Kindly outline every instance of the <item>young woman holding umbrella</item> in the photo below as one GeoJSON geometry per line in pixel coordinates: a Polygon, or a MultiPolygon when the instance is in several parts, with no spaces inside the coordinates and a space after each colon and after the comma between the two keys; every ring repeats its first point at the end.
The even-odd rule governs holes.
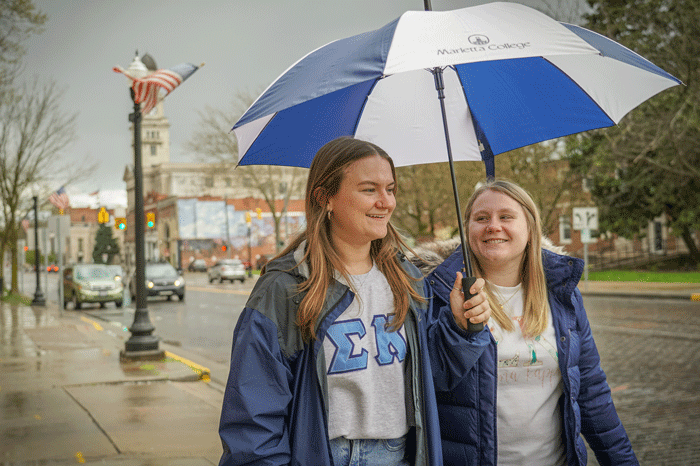
{"type": "MultiPolygon", "coordinates": [[[[306,193],[306,229],[279,256],[267,264],[240,317],[234,333],[231,363],[219,430],[224,449],[220,464],[369,465],[442,465],[435,389],[450,390],[466,373],[467,352],[489,343],[489,332],[465,333],[466,318],[475,323],[487,321],[491,309],[482,290],[485,281],[479,279],[470,291],[479,293],[466,302],[456,292],[452,304],[433,311],[421,273],[402,254],[405,245],[389,221],[395,206],[396,179],[392,159],[377,145],[344,136],[326,144],[317,153],[310,168],[306,193]]],[[[455,273],[452,286],[461,284],[461,274],[455,273]]]]}
{"type": "MultiPolygon", "coordinates": [[[[487,347],[475,347],[467,364],[471,369],[455,390],[437,392],[445,465],[587,465],[587,451],[580,434],[585,437],[601,465],[638,465],[628,437],[615,409],[577,285],[584,267],[581,260],[546,250],[538,209],[529,194],[514,183],[497,180],[484,183],[475,190],[466,207],[465,222],[471,257],[478,275],[486,280],[486,289],[493,311],[488,324],[493,339],[487,347]]],[[[434,293],[434,308],[445,302],[458,302],[458,296],[447,280],[464,266],[459,248],[427,276],[434,293]]]]}

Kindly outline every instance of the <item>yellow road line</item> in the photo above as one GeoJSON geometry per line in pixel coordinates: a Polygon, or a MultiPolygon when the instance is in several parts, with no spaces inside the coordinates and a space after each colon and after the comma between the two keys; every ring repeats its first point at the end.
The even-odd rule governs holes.
{"type": "Polygon", "coordinates": [[[96,330],[101,331],[103,330],[102,326],[98,323],[97,322],[87,318],[83,316],[81,316],[81,320],[88,323],[92,324],[96,330]]]}
{"type": "Polygon", "coordinates": [[[166,357],[179,361],[188,366],[200,376],[200,379],[206,382],[210,381],[210,369],[200,365],[194,362],[174,354],[166,350],[165,353],[166,357]]]}
{"type": "MultiPolygon", "coordinates": [[[[210,369],[200,365],[194,362],[174,354],[166,350],[164,353],[166,357],[173,359],[177,361],[181,362],[191,368],[194,372],[198,374],[200,379],[206,382],[210,382],[210,369]]],[[[96,330],[101,331],[103,330],[102,326],[97,322],[87,318],[81,315],[81,320],[85,322],[93,325],[96,330]]]]}
{"type": "Polygon", "coordinates": [[[215,289],[217,288],[199,287],[187,286],[187,289],[190,290],[220,293],[233,294],[244,295],[246,296],[250,294],[250,291],[237,290],[215,289]]]}

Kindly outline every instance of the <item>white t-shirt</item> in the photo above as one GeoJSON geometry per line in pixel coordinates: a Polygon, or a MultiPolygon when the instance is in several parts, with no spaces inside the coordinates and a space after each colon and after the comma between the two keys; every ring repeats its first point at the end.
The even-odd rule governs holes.
{"type": "Polygon", "coordinates": [[[323,342],[326,361],[327,381],[329,400],[329,439],[340,437],[351,439],[391,439],[401,437],[407,433],[412,420],[412,412],[407,414],[404,374],[408,346],[403,325],[395,333],[385,327],[394,312],[393,294],[384,275],[374,265],[367,274],[352,276],[353,284],[358,293],[352,303],[329,328],[323,342]]]}
{"type": "Polygon", "coordinates": [[[504,311],[513,319],[516,329],[512,332],[505,332],[494,319],[490,319],[489,326],[497,343],[498,365],[497,412],[498,466],[520,465],[524,466],[539,465],[553,466],[567,464],[563,440],[563,423],[558,403],[562,390],[562,381],[559,367],[555,333],[550,312],[547,328],[542,334],[533,338],[523,336],[520,325],[524,306],[524,295],[520,284],[515,287],[504,287],[491,284],[500,295],[504,311]]]}

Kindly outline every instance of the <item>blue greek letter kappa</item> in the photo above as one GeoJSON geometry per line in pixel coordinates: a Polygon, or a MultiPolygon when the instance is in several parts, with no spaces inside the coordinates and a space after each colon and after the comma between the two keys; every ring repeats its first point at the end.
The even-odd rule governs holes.
{"type": "Polygon", "coordinates": [[[405,358],[407,350],[407,345],[402,335],[397,331],[386,332],[387,317],[384,315],[375,315],[372,321],[372,325],[375,329],[375,335],[377,351],[378,353],[375,359],[379,365],[387,365],[392,363],[395,357],[401,363],[405,358]]]}

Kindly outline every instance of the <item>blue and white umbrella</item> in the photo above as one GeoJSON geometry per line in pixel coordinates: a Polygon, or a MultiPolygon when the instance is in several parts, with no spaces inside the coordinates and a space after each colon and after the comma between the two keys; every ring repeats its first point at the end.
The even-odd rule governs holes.
{"type": "MultiPolygon", "coordinates": [[[[512,3],[494,3],[450,11],[410,11],[380,29],[330,43],[304,56],[273,82],[233,127],[239,146],[239,165],[276,165],[309,167],[318,148],[337,137],[350,135],[380,145],[392,158],[396,166],[449,161],[464,259],[469,277],[472,273],[463,227],[452,160],[485,161],[487,175],[493,176],[493,156],[531,144],[584,131],[616,125],[631,109],[658,93],[681,82],[641,56],[606,37],[577,26],[556,21],[531,8],[512,3]]],[[[462,283],[466,292],[472,279],[462,283]]]]}
{"type": "Polygon", "coordinates": [[[494,155],[542,141],[615,124],[634,107],[680,81],[631,50],[599,34],[574,25],[560,23],[529,7],[512,3],[493,3],[451,11],[410,11],[380,29],[327,44],[300,59],[271,84],[233,127],[239,146],[239,166],[264,164],[309,167],[317,150],[328,141],[345,134],[376,143],[391,155],[397,166],[448,161],[441,107],[437,97],[434,72],[436,67],[443,71],[445,116],[454,160],[487,161],[487,171],[494,155]]]}

